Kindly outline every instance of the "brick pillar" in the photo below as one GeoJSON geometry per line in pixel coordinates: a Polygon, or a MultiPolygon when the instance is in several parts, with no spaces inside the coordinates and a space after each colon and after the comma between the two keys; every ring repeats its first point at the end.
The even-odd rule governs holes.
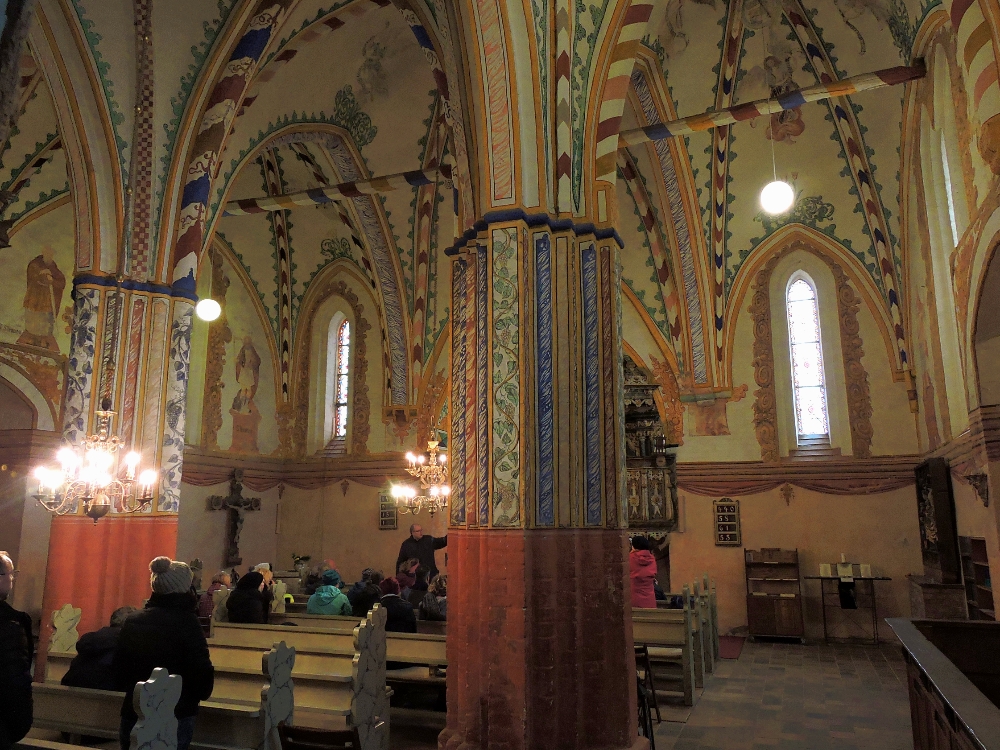
{"type": "Polygon", "coordinates": [[[637,735],[635,672],[621,488],[624,464],[618,247],[615,235],[597,236],[592,226],[568,229],[543,217],[493,223],[457,251],[453,265],[451,437],[452,490],[449,537],[448,717],[438,745],[448,749],[635,748],[647,746],[637,735]]]}
{"type": "MultiPolygon", "coordinates": [[[[141,467],[159,471],[158,494],[149,511],[132,514],[110,513],[95,524],[81,512],[53,519],[44,593],[41,642],[44,646],[51,628],[50,612],[68,602],[83,609],[80,633],[103,627],[113,610],[125,604],[138,605],[149,593],[149,561],[157,555],[175,555],[183,441],[188,349],[192,307],[189,300],[174,296],[169,287],[125,279],[119,287],[113,278],[84,274],[74,279],[74,316],[64,404],[63,440],[77,447],[96,427],[95,412],[107,396],[116,415],[111,430],[142,455],[141,467]]],[[[42,463],[55,464],[54,450],[42,463]]]]}

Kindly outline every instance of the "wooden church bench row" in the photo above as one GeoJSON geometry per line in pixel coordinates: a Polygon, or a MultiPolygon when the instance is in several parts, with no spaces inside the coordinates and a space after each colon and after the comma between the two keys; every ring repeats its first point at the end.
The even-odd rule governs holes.
{"type": "MultiPolygon", "coordinates": [[[[277,670],[273,680],[268,673],[268,663],[274,664],[276,658],[285,659],[288,649],[276,647],[263,656],[263,668],[255,676],[256,693],[253,700],[241,700],[217,688],[210,699],[200,704],[192,747],[207,750],[255,750],[268,745],[268,727],[291,718],[291,713],[277,712],[278,704],[268,704],[269,693],[291,690],[291,682],[277,670]]],[[[52,730],[66,733],[73,737],[89,736],[116,740],[119,734],[120,710],[125,695],[120,692],[71,687],[47,683],[33,683],[33,729],[52,730]]]]}
{"type": "MultiPolygon", "coordinates": [[[[256,625],[215,622],[210,645],[214,648],[258,648],[277,639],[294,644],[302,658],[316,660],[341,658],[351,635],[345,628],[355,622],[354,618],[311,615],[303,622],[309,626],[256,625]]],[[[386,683],[391,689],[411,685],[419,685],[444,689],[446,681],[437,669],[447,665],[445,636],[386,632],[385,658],[389,662],[409,666],[387,670],[386,683]]],[[[393,721],[399,720],[409,725],[443,728],[443,716],[441,711],[392,707],[393,721]]],[[[295,674],[297,690],[302,680],[295,674]]]]}
{"type": "MultiPolygon", "coordinates": [[[[294,681],[295,725],[336,730],[356,725],[364,738],[364,750],[387,750],[389,731],[388,698],[392,691],[385,684],[385,610],[377,606],[364,621],[352,619],[354,626],[350,632],[339,634],[338,648],[316,650],[307,648],[295,658],[292,674],[294,681]],[[376,694],[359,701],[359,697],[374,690],[376,694]]],[[[261,747],[261,665],[285,635],[293,635],[294,628],[279,628],[253,643],[236,644],[208,642],[215,671],[215,684],[211,698],[201,704],[193,745],[210,749],[261,747]]],[[[46,667],[46,684],[36,685],[36,716],[41,716],[40,728],[55,729],[73,734],[117,738],[119,711],[123,697],[121,693],[65,687],[58,683],[75,653],[50,651],[46,667]]]]}

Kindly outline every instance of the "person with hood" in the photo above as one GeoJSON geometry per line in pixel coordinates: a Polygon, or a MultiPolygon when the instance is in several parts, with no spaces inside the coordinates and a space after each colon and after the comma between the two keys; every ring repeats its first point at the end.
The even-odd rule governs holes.
{"type": "Polygon", "coordinates": [[[387,611],[386,632],[406,632],[413,633],[417,632],[416,618],[413,606],[407,601],[400,597],[400,587],[398,581],[394,578],[383,579],[380,584],[381,596],[380,603],[387,611]]]}
{"type": "Polygon", "coordinates": [[[6,551],[0,551],[0,750],[6,750],[22,739],[28,733],[33,721],[33,709],[30,671],[33,654],[33,643],[30,616],[13,608],[7,601],[18,573],[10,556],[6,551]]]}
{"type": "Polygon", "coordinates": [[[76,646],[77,655],[73,659],[67,672],[61,680],[61,684],[66,686],[88,688],[112,691],[116,689],[115,675],[112,666],[121,630],[127,618],[138,611],[135,607],[123,606],[113,612],[108,626],[81,636],[76,646]]]}
{"type": "Polygon", "coordinates": [[[160,667],[182,678],[181,696],[174,710],[178,720],[177,737],[177,750],[186,750],[191,743],[199,703],[210,698],[214,685],[214,671],[205,636],[197,618],[197,598],[192,589],[192,573],[188,564],[158,556],[150,564],[152,594],[143,609],[130,615],[122,626],[112,663],[112,671],[115,676],[115,689],[125,693],[121,710],[120,741],[122,750],[130,748],[130,733],[138,718],[132,701],[136,683],[148,680],[154,668],[160,667]]]}
{"type": "Polygon", "coordinates": [[[229,617],[229,622],[234,623],[267,624],[270,607],[270,598],[265,594],[264,576],[260,572],[254,571],[242,576],[227,600],[226,605],[229,617]]]}
{"type": "Polygon", "coordinates": [[[340,588],[342,580],[338,570],[327,570],[322,575],[321,584],[309,598],[307,604],[307,613],[321,615],[352,615],[353,607],[350,601],[340,588]]]}
{"type": "Polygon", "coordinates": [[[231,588],[231,577],[229,573],[223,570],[215,574],[208,589],[202,595],[199,600],[199,616],[206,618],[211,618],[214,611],[214,601],[213,594],[217,591],[231,588]]]}
{"type": "Polygon", "coordinates": [[[648,538],[644,536],[636,536],[631,539],[632,547],[629,558],[631,587],[631,602],[633,608],[657,608],[654,587],[654,582],[657,570],[657,564],[655,558],[650,550],[650,544],[648,538]]]}

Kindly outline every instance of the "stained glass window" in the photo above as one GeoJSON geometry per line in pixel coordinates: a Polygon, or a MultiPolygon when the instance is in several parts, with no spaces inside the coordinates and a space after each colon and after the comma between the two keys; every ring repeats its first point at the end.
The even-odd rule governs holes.
{"type": "Polygon", "coordinates": [[[337,350],[336,369],[334,389],[334,407],[335,413],[333,438],[340,439],[346,437],[348,413],[349,361],[350,351],[350,326],[348,321],[344,320],[340,326],[337,339],[337,350]]]}
{"type": "Polygon", "coordinates": [[[826,397],[819,315],[815,287],[801,276],[789,285],[786,297],[796,424],[798,437],[829,437],[829,422],[826,397]]]}

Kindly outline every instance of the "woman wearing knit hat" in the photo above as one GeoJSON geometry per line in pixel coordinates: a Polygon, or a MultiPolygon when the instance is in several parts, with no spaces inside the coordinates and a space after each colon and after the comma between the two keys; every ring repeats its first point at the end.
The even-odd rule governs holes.
{"type": "Polygon", "coordinates": [[[214,672],[204,634],[197,618],[197,599],[191,588],[192,574],[188,564],[158,556],[150,564],[152,593],[144,609],[132,614],[122,626],[112,665],[117,689],[126,693],[121,710],[120,742],[123,750],[129,750],[131,730],[137,720],[132,701],[132,693],[137,682],[148,680],[154,668],[161,667],[182,677],[181,696],[174,711],[178,719],[178,750],[187,750],[192,738],[199,703],[210,697],[214,684],[214,672]]]}

